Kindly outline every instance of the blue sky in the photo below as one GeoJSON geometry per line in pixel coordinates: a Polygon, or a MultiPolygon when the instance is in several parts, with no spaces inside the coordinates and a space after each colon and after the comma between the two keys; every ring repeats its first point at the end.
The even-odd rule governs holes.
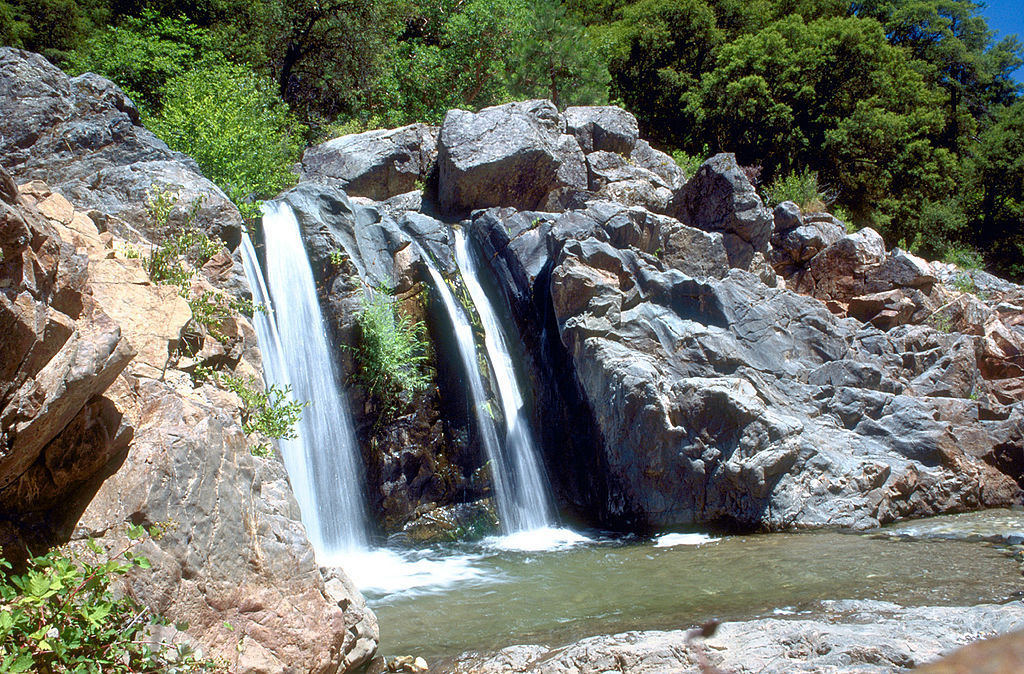
{"type": "MultiPolygon", "coordinates": [[[[1007,35],[1016,34],[1024,43],[1024,0],[986,0],[987,7],[982,11],[988,20],[989,28],[997,32],[997,40],[1007,35]]],[[[1024,82],[1024,68],[1019,68],[1015,74],[1015,79],[1020,82],[1024,82]]]]}

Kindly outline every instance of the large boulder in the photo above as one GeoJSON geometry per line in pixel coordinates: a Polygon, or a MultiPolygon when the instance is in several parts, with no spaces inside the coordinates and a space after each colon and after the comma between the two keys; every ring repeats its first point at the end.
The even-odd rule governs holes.
{"type": "Polygon", "coordinates": [[[72,78],[37,54],[0,46],[0,164],[20,182],[39,179],[83,209],[92,208],[114,218],[109,227],[123,236],[126,231],[119,221],[159,239],[168,232],[155,230],[146,206],[146,194],[153,186],[176,191],[179,200],[167,227],[174,228],[187,220],[193,205],[198,201],[198,224],[233,248],[240,239],[242,220],[236,208],[219,188],[201,175],[193,159],[169,149],[166,144],[141,125],[138,110],[119,88],[109,81],[90,73],[72,78]]]}
{"type": "Polygon", "coordinates": [[[773,230],[772,212],[765,207],[755,189],[737,163],[734,155],[722,153],[709,158],[686,184],[676,192],[667,212],[686,224],[706,230],[722,233],[731,266],[747,269],[756,253],[768,254],[768,246],[773,230]]]}
{"type": "Polygon", "coordinates": [[[574,137],[567,134],[564,121],[551,101],[531,100],[487,108],[475,113],[459,110],[448,111],[441,129],[438,154],[440,207],[445,213],[466,213],[474,209],[502,206],[509,206],[524,210],[534,210],[544,205],[549,196],[564,190],[587,190],[587,174],[583,153],[574,137]]]}
{"type": "Polygon", "coordinates": [[[637,144],[639,133],[638,123],[634,115],[616,106],[580,106],[566,108],[563,114],[568,133],[575,136],[583,152],[587,154],[597,151],[614,152],[628,157],[637,144]]]}
{"type": "Polygon", "coordinates": [[[123,449],[128,434],[118,433],[119,418],[101,397],[135,355],[119,326],[92,297],[84,270],[88,259],[60,236],[58,228],[68,231],[76,216],[62,197],[44,208],[61,219],[52,221],[30,199],[20,194],[10,176],[0,167],[0,315],[0,541],[32,539],[32,526],[47,527],[46,513],[100,471],[109,459],[123,449]]]}
{"type": "Polygon", "coordinates": [[[901,355],[878,334],[834,317],[816,300],[764,286],[753,276],[736,270],[722,279],[695,279],[673,270],[657,271],[634,253],[593,239],[566,243],[551,274],[551,296],[558,324],[599,429],[610,473],[622,490],[626,507],[641,521],[659,526],[714,521],[771,529],[829,525],[866,527],[903,517],[1013,502],[1019,492],[1009,477],[966,455],[956,440],[971,427],[960,427],[941,405],[901,393],[909,384],[901,355]]]}
{"type": "Polygon", "coordinates": [[[344,190],[350,196],[364,197],[380,201],[412,191],[425,180],[436,159],[438,128],[421,124],[387,130],[376,130],[339,137],[308,149],[303,154],[301,172],[302,180],[320,180],[344,190]]]}

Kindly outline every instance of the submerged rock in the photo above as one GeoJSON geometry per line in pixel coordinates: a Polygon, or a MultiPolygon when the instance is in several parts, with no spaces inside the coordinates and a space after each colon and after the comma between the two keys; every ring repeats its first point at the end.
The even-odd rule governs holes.
{"type": "MultiPolygon", "coordinates": [[[[452,672],[473,674],[552,672],[571,674],[600,671],[611,671],[638,674],[661,672],[698,673],[729,671],[737,674],[842,671],[885,673],[910,668],[935,660],[959,645],[1019,628],[1024,616],[1024,605],[1017,601],[1006,605],[985,605],[965,607],[924,607],[908,608],[880,601],[827,601],[809,617],[775,618],[721,623],[707,639],[701,636],[702,629],[667,631],[632,632],[590,638],[556,649],[543,646],[512,646],[492,655],[466,654],[452,668],[452,672]]],[[[946,669],[939,663],[921,669],[928,672],[967,671],[946,669]]],[[[991,649],[972,648],[975,656],[992,653],[991,649]]],[[[1014,663],[1013,655],[1005,653],[1005,661],[1014,663]]]]}

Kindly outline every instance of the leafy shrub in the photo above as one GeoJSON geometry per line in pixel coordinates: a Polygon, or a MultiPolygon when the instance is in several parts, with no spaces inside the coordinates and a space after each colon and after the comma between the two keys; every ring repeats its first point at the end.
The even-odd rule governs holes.
{"type": "Polygon", "coordinates": [[[379,288],[364,296],[362,309],[357,318],[357,322],[360,329],[360,339],[355,351],[359,379],[365,383],[369,392],[383,402],[386,409],[392,412],[396,410],[401,392],[416,392],[426,388],[430,380],[424,366],[428,360],[427,345],[424,339],[425,325],[421,322],[413,322],[407,317],[399,314],[396,303],[389,290],[385,288],[379,288]]]}
{"type": "Polygon", "coordinates": [[[164,90],[162,113],[147,118],[147,125],[172,148],[194,157],[205,175],[222,188],[247,217],[258,217],[258,210],[252,199],[275,194],[295,180],[291,167],[301,152],[301,130],[291,120],[287,106],[276,95],[273,83],[242,66],[231,64],[217,64],[181,75],[169,81],[164,90]]]}
{"type": "MultiPolygon", "coordinates": [[[[191,207],[186,222],[158,245],[153,246],[143,262],[145,268],[153,282],[178,286],[181,295],[187,298],[190,282],[196,271],[221,249],[221,245],[196,228],[194,224],[201,200],[196,200],[191,207]]],[[[147,206],[150,216],[157,228],[162,229],[167,228],[171,212],[177,204],[177,196],[174,191],[154,186],[147,193],[147,206]]]]}
{"type": "Polygon", "coordinates": [[[835,195],[825,188],[818,184],[818,173],[805,169],[801,171],[794,171],[777,178],[764,189],[769,203],[774,206],[786,201],[791,201],[797,204],[803,212],[820,212],[825,211],[830,203],[834,201],[835,195]]]}
{"type": "Polygon", "coordinates": [[[184,17],[161,16],[153,9],[145,8],[139,17],[125,17],[118,26],[110,26],[89,38],[84,46],[70,54],[66,68],[75,75],[89,71],[104,76],[118,84],[137,104],[148,110],[158,111],[160,107],[161,89],[171,79],[187,72],[199,59],[210,59],[216,48],[206,31],[193,25],[184,17]]]}
{"type": "Polygon", "coordinates": [[[243,403],[242,416],[242,429],[247,434],[257,433],[270,438],[279,439],[290,439],[298,436],[295,427],[301,419],[302,410],[309,402],[297,402],[289,398],[291,391],[290,387],[281,388],[275,384],[266,389],[254,378],[244,378],[232,375],[206,371],[206,376],[240,397],[243,403]]]}
{"type": "MultiPolygon", "coordinates": [[[[147,638],[149,627],[167,622],[140,605],[130,596],[112,592],[110,582],[134,568],[149,569],[149,560],[133,551],[147,531],[132,525],[129,529],[130,544],[118,554],[108,555],[92,540],[87,544],[99,561],[94,563],[61,547],[30,559],[23,573],[13,573],[11,564],[0,555],[0,672],[53,672],[112,673],[172,671],[181,672],[217,669],[213,661],[199,660],[187,643],[164,645],[151,643],[147,638]]],[[[148,532],[157,538],[161,533],[155,528],[148,532]]],[[[179,629],[185,630],[188,625],[178,624],[179,629]]]]}
{"type": "Polygon", "coordinates": [[[974,249],[968,246],[958,245],[950,245],[943,256],[943,261],[948,263],[955,264],[962,269],[971,270],[981,270],[984,266],[984,259],[981,253],[974,249]]]}
{"type": "Polygon", "coordinates": [[[708,145],[704,144],[702,152],[697,154],[689,154],[680,149],[672,151],[672,157],[676,163],[683,171],[687,179],[693,177],[702,164],[706,159],[710,151],[708,145]]]}

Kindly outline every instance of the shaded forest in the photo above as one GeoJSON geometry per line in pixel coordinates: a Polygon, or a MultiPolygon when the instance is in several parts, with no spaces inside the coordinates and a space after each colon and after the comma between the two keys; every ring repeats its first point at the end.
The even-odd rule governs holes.
{"type": "Polygon", "coordinates": [[[775,201],[798,194],[806,208],[826,207],[855,226],[873,226],[893,245],[967,266],[980,266],[1018,280],[1024,278],[1024,98],[1010,74],[1022,63],[1024,49],[1015,37],[996,42],[976,2],[961,0],[541,0],[0,0],[0,43],[37,51],[72,73],[93,71],[113,79],[133,97],[149,126],[171,146],[194,156],[207,174],[244,207],[293,181],[289,167],[307,143],[340,134],[419,121],[438,123],[450,107],[474,109],[521,98],[549,98],[560,106],[611,103],[623,106],[639,117],[642,134],[689,168],[716,151],[730,151],[760,179],[765,196],[775,201]]]}

